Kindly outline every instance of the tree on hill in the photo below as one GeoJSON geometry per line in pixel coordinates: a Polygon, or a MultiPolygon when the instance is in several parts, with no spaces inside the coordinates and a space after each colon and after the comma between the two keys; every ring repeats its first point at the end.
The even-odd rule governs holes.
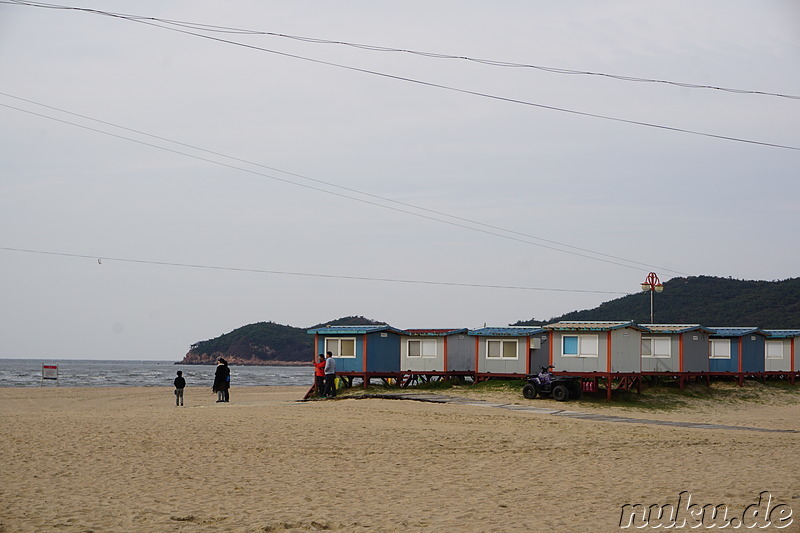
{"type": "Polygon", "coordinates": [[[389,325],[385,322],[378,321],[360,316],[347,316],[334,320],[315,325],[307,329],[312,329],[330,326],[350,326],[373,325],[389,325]]]}
{"type": "Polygon", "coordinates": [[[306,330],[329,325],[376,325],[385,323],[359,316],[347,316],[308,328],[300,328],[268,322],[262,322],[246,325],[212,339],[198,342],[192,345],[182,362],[188,364],[214,364],[221,356],[233,364],[263,364],[276,361],[285,362],[310,362],[313,352],[313,338],[306,330]]]}
{"type": "MultiPolygon", "coordinates": [[[[659,323],[690,324],[695,323],[710,327],[723,326],[757,327],[769,329],[800,328],[800,278],[793,278],[781,281],[753,281],[704,276],[674,278],[665,283],[663,292],[654,294],[654,322],[659,323]]],[[[650,323],[650,293],[643,291],[603,303],[595,309],[575,311],[553,318],[549,322],[565,320],[632,320],[638,323],[650,323]]],[[[514,325],[540,325],[541,322],[522,321],[514,325]]]]}
{"type": "MultiPolygon", "coordinates": [[[[654,295],[654,319],[656,323],[699,324],[709,327],[759,327],[765,329],[800,329],[800,277],[779,281],[753,281],[704,276],[674,278],[665,283],[663,292],[654,295]]],[[[247,325],[213,339],[198,342],[192,345],[183,362],[204,364],[215,362],[218,357],[224,357],[234,364],[264,364],[271,361],[310,361],[313,354],[313,337],[307,334],[307,330],[330,325],[379,325],[388,324],[361,316],[348,316],[318,324],[309,328],[300,328],[268,322],[247,325]]],[[[572,312],[545,321],[532,319],[518,322],[513,325],[542,325],[562,320],[632,320],[641,324],[650,322],[650,293],[638,292],[602,304],[593,309],[572,312]]]]}
{"type": "Polygon", "coordinates": [[[241,327],[213,339],[198,342],[192,345],[183,362],[190,363],[214,363],[220,356],[235,364],[257,364],[269,361],[308,361],[312,352],[313,340],[307,333],[305,329],[268,322],[261,322],[241,327]]]}

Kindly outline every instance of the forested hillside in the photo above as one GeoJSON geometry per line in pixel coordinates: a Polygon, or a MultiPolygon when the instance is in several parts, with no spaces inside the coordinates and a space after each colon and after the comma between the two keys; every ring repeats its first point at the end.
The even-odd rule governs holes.
{"type": "MultiPolygon", "coordinates": [[[[665,283],[663,292],[654,294],[654,319],[656,323],[699,324],[709,327],[751,326],[772,329],[800,329],[800,277],[781,281],[748,281],[705,276],[674,278],[665,283]]],[[[386,323],[359,316],[349,316],[307,327],[296,327],[268,322],[263,322],[247,325],[215,338],[193,344],[182,362],[188,364],[213,364],[218,357],[225,357],[231,364],[265,364],[277,362],[309,362],[313,354],[313,338],[306,330],[327,325],[357,325],[386,323]]],[[[638,292],[602,304],[594,309],[575,311],[545,320],[523,320],[513,325],[539,325],[562,320],[632,320],[638,323],[648,323],[650,319],[650,293],[638,292]]]]}
{"type": "Polygon", "coordinates": [[[375,324],[380,323],[360,316],[350,316],[306,328],[301,328],[269,322],[260,322],[241,327],[213,339],[198,342],[192,345],[181,363],[186,364],[215,364],[218,357],[224,357],[230,364],[261,364],[279,362],[310,362],[313,352],[313,338],[306,330],[326,325],[352,325],[375,324]]]}
{"type": "MultiPolygon", "coordinates": [[[[655,323],[700,324],[710,327],[719,326],[750,326],[773,329],[789,328],[800,329],[800,277],[781,281],[750,281],[704,276],[674,278],[665,283],[663,292],[654,294],[654,319],[655,323]]],[[[643,291],[606,302],[593,309],[572,312],[543,321],[532,320],[520,321],[514,325],[542,324],[562,320],[633,320],[638,323],[648,323],[650,319],[650,293],[643,291]]]]}

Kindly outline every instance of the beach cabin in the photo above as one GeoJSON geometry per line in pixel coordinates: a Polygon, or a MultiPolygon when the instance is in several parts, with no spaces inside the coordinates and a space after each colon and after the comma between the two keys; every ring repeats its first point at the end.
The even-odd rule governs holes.
{"type": "Polygon", "coordinates": [[[554,365],[556,372],[589,373],[631,373],[640,374],[642,365],[641,358],[642,328],[631,321],[563,321],[543,326],[549,336],[548,343],[550,364],[554,365]]]}
{"type": "Polygon", "coordinates": [[[800,330],[763,330],[766,335],[765,344],[765,372],[796,372],[800,371],[800,364],[797,353],[800,346],[800,330]]]}
{"type": "Polygon", "coordinates": [[[329,326],[308,330],[307,334],[315,335],[314,346],[314,354],[332,352],[336,362],[336,373],[355,373],[362,375],[368,373],[395,373],[400,371],[400,337],[403,331],[386,325],[366,325],[364,326],[329,326]]]}
{"type": "Polygon", "coordinates": [[[742,374],[763,372],[765,368],[765,333],[758,328],[748,327],[709,327],[714,333],[710,334],[709,344],[709,372],[714,373],[729,373],[742,374]]]}
{"type": "Polygon", "coordinates": [[[404,330],[400,338],[400,369],[404,372],[423,372],[434,373],[457,372],[466,372],[474,370],[474,351],[472,341],[469,337],[467,328],[461,329],[412,329],[404,330]]]}
{"type": "Polygon", "coordinates": [[[641,340],[641,369],[643,373],[697,373],[709,371],[709,361],[708,354],[709,336],[714,332],[698,324],[688,325],[664,324],[642,324],[643,329],[641,340]]]}
{"type": "MultiPolygon", "coordinates": [[[[469,331],[469,335],[473,338],[474,367],[477,374],[504,376],[509,377],[519,375],[526,375],[532,373],[532,352],[542,348],[542,341],[541,336],[544,331],[541,326],[508,326],[504,327],[486,327],[469,331]]],[[[534,369],[535,374],[539,369],[534,369]]]]}

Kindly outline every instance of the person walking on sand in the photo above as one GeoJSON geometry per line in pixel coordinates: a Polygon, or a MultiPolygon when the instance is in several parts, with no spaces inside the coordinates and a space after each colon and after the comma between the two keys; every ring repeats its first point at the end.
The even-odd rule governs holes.
{"type": "Polygon", "coordinates": [[[228,386],[229,372],[225,359],[219,357],[211,392],[217,392],[217,403],[226,401],[226,387],[228,386]]]}
{"type": "Polygon", "coordinates": [[[184,393],[184,389],[186,385],[186,381],[182,376],[182,371],[177,371],[177,376],[174,381],[176,401],[176,406],[183,406],[184,393]]]}
{"type": "Polygon", "coordinates": [[[315,377],[315,390],[318,396],[322,397],[324,395],[325,379],[325,372],[324,370],[326,362],[325,361],[325,355],[321,353],[314,359],[315,377]]]}
{"type": "Polygon", "coordinates": [[[336,362],[331,351],[328,350],[324,368],[325,380],[324,397],[329,398],[334,397],[336,392],[335,387],[336,370],[335,369],[336,362]]]}

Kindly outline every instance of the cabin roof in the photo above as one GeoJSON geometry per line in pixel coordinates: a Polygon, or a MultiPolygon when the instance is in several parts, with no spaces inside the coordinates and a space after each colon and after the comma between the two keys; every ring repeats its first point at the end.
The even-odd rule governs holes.
{"type": "Polygon", "coordinates": [[[508,336],[510,337],[535,335],[543,332],[545,330],[540,326],[506,326],[502,327],[486,327],[473,330],[470,330],[468,334],[475,336],[508,336]]]}
{"type": "Polygon", "coordinates": [[[780,338],[793,337],[800,336],[800,330],[796,329],[785,329],[783,330],[762,330],[766,335],[770,337],[780,338]]]}
{"type": "Polygon", "coordinates": [[[656,333],[670,334],[683,333],[693,331],[698,331],[711,334],[715,332],[699,324],[641,324],[642,327],[651,332],[656,333]]]}
{"type": "Polygon", "coordinates": [[[712,336],[717,337],[739,337],[754,334],[766,335],[763,331],[756,327],[709,327],[713,332],[712,336]]]}
{"type": "Polygon", "coordinates": [[[348,326],[327,326],[308,330],[307,334],[337,335],[335,334],[365,334],[385,331],[399,334],[403,331],[387,325],[350,325],[348,326]]]}
{"type": "Polygon", "coordinates": [[[644,329],[631,320],[630,321],[562,321],[544,326],[544,329],[556,331],[607,331],[624,328],[631,328],[639,330],[644,329]]]}
{"type": "Polygon", "coordinates": [[[466,333],[469,330],[466,328],[462,328],[458,329],[454,328],[443,328],[438,329],[408,329],[404,330],[404,333],[410,336],[443,336],[466,333]]]}

